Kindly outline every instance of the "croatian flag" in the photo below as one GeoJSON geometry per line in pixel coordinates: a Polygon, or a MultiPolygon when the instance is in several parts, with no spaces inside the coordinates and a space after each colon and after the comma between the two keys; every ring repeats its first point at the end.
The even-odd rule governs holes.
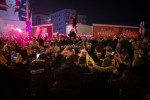
{"type": "Polygon", "coordinates": [[[145,32],[144,21],[141,21],[139,31],[140,35],[141,34],[145,32]]]}

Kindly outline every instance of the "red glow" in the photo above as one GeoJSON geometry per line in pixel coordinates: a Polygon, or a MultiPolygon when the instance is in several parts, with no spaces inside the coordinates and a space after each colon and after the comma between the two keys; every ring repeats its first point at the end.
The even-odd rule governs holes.
{"type": "Polygon", "coordinates": [[[18,28],[14,29],[20,33],[22,33],[22,30],[18,28]]]}

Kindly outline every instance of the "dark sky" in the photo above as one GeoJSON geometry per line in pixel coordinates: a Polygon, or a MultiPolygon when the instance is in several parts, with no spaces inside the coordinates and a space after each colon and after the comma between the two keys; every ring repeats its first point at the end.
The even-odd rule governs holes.
{"type": "Polygon", "coordinates": [[[148,2],[148,0],[140,0],[142,1],[134,0],[94,0],[89,0],[85,1],[81,0],[34,0],[33,4],[34,12],[39,13],[46,13],[53,12],[67,8],[77,10],[77,14],[82,14],[87,16],[87,20],[88,24],[105,24],[122,25],[126,25],[139,26],[141,20],[144,20],[145,22],[145,26],[149,28],[150,28],[150,6],[148,2]]]}

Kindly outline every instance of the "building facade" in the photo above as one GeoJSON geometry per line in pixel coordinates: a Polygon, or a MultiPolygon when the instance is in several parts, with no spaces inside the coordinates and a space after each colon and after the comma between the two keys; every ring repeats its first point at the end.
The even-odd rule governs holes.
{"type": "Polygon", "coordinates": [[[88,22],[86,20],[87,16],[83,15],[77,15],[78,23],[79,24],[86,24],[88,22]]]}
{"type": "Polygon", "coordinates": [[[51,22],[49,15],[41,14],[33,14],[32,20],[32,24],[33,26],[38,25],[46,24],[50,24],[51,22]]]}
{"type": "Polygon", "coordinates": [[[77,14],[76,10],[72,9],[65,9],[58,11],[54,13],[50,14],[51,23],[53,24],[53,32],[55,33],[59,32],[58,33],[66,34],[66,26],[70,24],[71,24],[71,20],[69,16],[72,14],[72,16],[77,16],[78,23],[81,23],[86,24],[86,16],[84,15],[77,15],[77,14]]]}

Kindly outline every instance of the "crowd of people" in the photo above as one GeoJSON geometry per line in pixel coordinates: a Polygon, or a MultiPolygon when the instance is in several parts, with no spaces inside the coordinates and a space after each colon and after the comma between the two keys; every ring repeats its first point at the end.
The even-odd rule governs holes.
{"type": "Polygon", "coordinates": [[[111,100],[109,99],[118,100],[149,100],[150,96],[150,40],[142,34],[140,34],[138,39],[131,39],[126,36],[102,37],[97,38],[95,39],[92,35],[90,38],[84,37],[86,36],[79,37],[72,33],[70,33],[69,37],[62,35],[53,36],[51,40],[41,38],[40,34],[38,37],[39,38],[33,37],[31,41],[27,42],[24,44],[21,39],[0,38],[0,80],[0,95],[3,100],[111,100]],[[41,54],[38,57],[37,54],[41,54]]]}

